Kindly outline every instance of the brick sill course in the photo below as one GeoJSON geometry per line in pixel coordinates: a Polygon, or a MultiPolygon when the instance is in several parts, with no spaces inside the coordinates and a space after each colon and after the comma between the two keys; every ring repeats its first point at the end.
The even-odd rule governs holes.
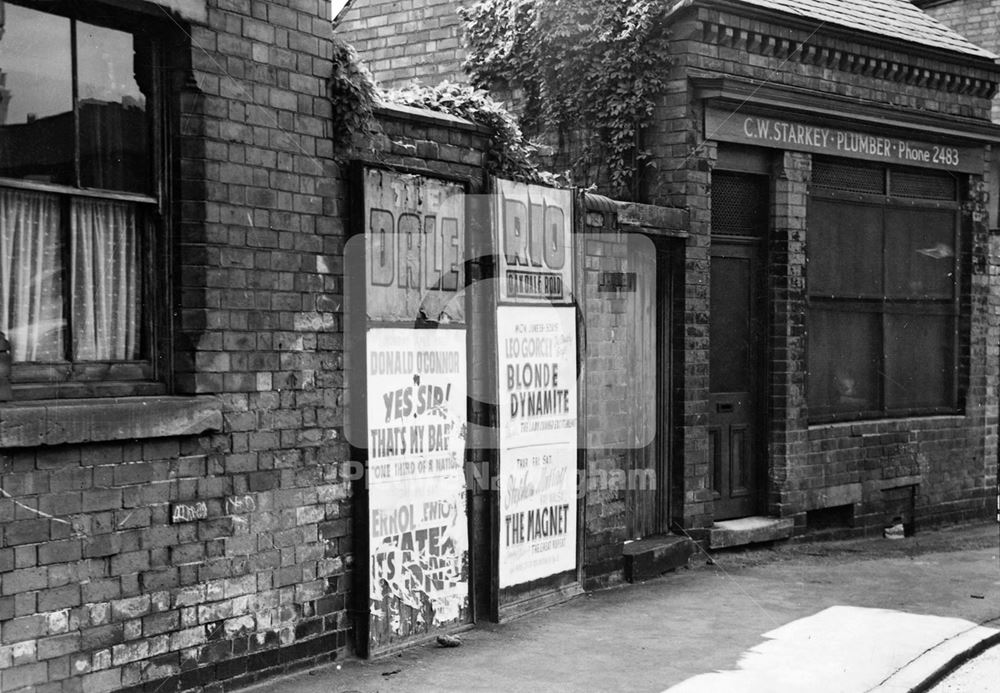
{"type": "Polygon", "coordinates": [[[882,427],[898,426],[901,422],[905,422],[909,425],[938,423],[959,426],[966,420],[967,415],[963,413],[939,414],[915,415],[906,417],[836,421],[809,423],[806,428],[810,432],[820,431],[825,429],[842,428],[852,428],[852,435],[860,435],[860,432],[873,432],[882,427]]]}
{"type": "Polygon", "coordinates": [[[219,430],[222,426],[222,404],[215,396],[180,397],[176,396],[153,396],[98,399],[54,400],[0,404],[0,448],[19,448],[52,445],[196,435],[211,430],[219,430]]]}

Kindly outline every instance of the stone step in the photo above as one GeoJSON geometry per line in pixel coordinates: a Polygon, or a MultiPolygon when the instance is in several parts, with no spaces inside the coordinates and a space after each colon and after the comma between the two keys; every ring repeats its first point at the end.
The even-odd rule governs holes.
{"type": "Polygon", "coordinates": [[[673,536],[668,535],[651,537],[625,543],[623,547],[624,570],[626,580],[633,583],[657,577],[663,573],[675,570],[687,564],[688,559],[696,549],[695,543],[687,537],[673,536]]]}
{"type": "Polygon", "coordinates": [[[746,545],[755,543],[768,542],[788,539],[792,534],[795,521],[791,518],[782,518],[756,516],[715,522],[709,531],[709,549],[720,549],[746,545]]]}

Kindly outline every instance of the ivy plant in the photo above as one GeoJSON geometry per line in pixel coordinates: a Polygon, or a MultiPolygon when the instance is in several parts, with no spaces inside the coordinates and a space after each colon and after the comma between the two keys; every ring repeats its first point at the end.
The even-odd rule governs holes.
{"type": "Polygon", "coordinates": [[[516,118],[500,103],[491,98],[484,90],[446,81],[436,86],[424,86],[416,84],[387,92],[384,98],[389,102],[440,112],[465,119],[488,128],[491,132],[490,147],[487,153],[485,168],[493,174],[522,181],[556,183],[555,178],[537,167],[533,159],[535,148],[524,136],[516,118]]]}
{"type": "Polygon", "coordinates": [[[574,169],[587,177],[597,167],[604,165],[614,195],[634,195],[640,169],[650,158],[642,146],[641,133],[653,121],[656,98],[664,91],[669,56],[665,16],[669,4],[660,0],[480,0],[459,11],[466,25],[467,63],[475,86],[512,95],[519,104],[525,128],[535,132],[554,131],[572,144],[574,169]]]}
{"type": "Polygon", "coordinates": [[[415,84],[404,88],[388,91],[380,89],[351,46],[334,38],[333,67],[329,84],[329,95],[332,106],[332,135],[335,153],[341,159],[359,146],[369,147],[378,131],[375,109],[379,104],[394,103],[445,113],[486,127],[492,133],[484,168],[496,175],[523,181],[559,184],[562,180],[538,169],[533,159],[535,148],[524,136],[515,116],[483,90],[466,85],[444,82],[434,87],[415,84]]]}
{"type": "Polygon", "coordinates": [[[328,87],[328,94],[332,105],[331,124],[331,134],[335,151],[339,156],[348,151],[358,138],[362,141],[370,141],[375,131],[374,107],[379,102],[378,89],[372,77],[360,60],[354,48],[335,36],[333,42],[332,70],[328,87]]]}

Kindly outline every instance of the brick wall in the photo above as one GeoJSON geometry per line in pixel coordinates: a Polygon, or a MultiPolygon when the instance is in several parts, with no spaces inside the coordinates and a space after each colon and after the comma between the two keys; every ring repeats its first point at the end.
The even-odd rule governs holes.
{"type": "Polygon", "coordinates": [[[454,117],[403,106],[390,106],[379,110],[380,133],[373,144],[373,150],[359,153],[359,157],[372,165],[419,169],[428,174],[460,179],[468,182],[469,193],[480,194],[485,191],[485,173],[483,169],[489,138],[489,130],[454,117]]]}
{"type": "Polygon", "coordinates": [[[175,390],[178,395],[215,394],[219,421],[211,433],[6,450],[3,457],[4,519],[3,579],[2,690],[105,691],[155,684],[171,690],[250,680],[287,669],[290,662],[328,659],[345,650],[348,627],[345,606],[351,558],[348,487],[338,474],[346,449],[338,434],[342,418],[339,332],[341,224],[335,221],[338,188],[327,123],[331,110],[323,91],[331,68],[329,5],[325,0],[209,0],[207,22],[170,35],[181,90],[173,103],[176,163],[176,314],[175,390]]]}
{"type": "Polygon", "coordinates": [[[996,31],[1000,17],[1000,5],[994,0],[946,0],[945,2],[931,3],[924,3],[923,11],[935,19],[951,28],[975,44],[994,52],[1000,50],[1000,38],[996,31]]]}
{"type": "Polygon", "coordinates": [[[580,334],[586,341],[581,383],[579,424],[585,433],[587,488],[584,513],[584,562],[589,584],[621,581],[622,542],[629,538],[627,512],[628,494],[624,484],[611,483],[614,476],[626,469],[627,441],[624,433],[629,427],[627,404],[630,378],[629,326],[624,324],[625,312],[624,301],[620,296],[601,294],[598,286],[602,272],[620,272],[628,269],[624,236],[620,233],[616,213],[609,209],[599,213],[605,225],[596,227],[586,226],[576,237],[580,291],[585,329],[580,334]],[[618,329],[623,333],[617,340],[612,336],[618,329]]]}
{"type": "MultiPolygon", "coordinates": [[[[0,455],[0,685],[4,691],[223,690],[351,652],[352,490],[342,465],[351,458],[344,436],[343,253],[351,191],[344,168],[334,162],[325,89],[331,69],[331,31],[326,0],[209,0],[207,24],[187,26],[183,35],[163,25],[173,47],[176,178],[173,232],[176,254],[174,392],[166,397],[53,405],[3,405],[0,434],[7,445],[0,455]]],[[[484,135],[467,124],[407,111],[382,113],[382,137],[364,154],[380,165],[411,166],[467,178],[480,187],[484,135]]]]}
{"type": "MultiPolygon", "coordinates": [[[[178,393],[216,393],[223,408],[223,430],[201,444],[211,450],[208,477],[179,490],[173,502],[225,496],[246,494],[256,509],[244,515],[183,525],[175,551],[189,553],[191,579],[181,581],[173,592],[171,607],[196,616],[187,626],[194,641],[155,668],[156,677],[139,667],[140,681],[173,675],[200,684],[282,670],[287,662],[335,656],[346,648],[349,625],[345,610],[351,560],[349,484],[339,474],[348,449],[342,439],[341,320],[342,281],[339,257],[343,230],[336,199],[342,186],[329,139],[330,105],[324,94],[332,56],[329,4],[323,0],[260,2],[220,0],[209,3],[208,24],[191,28],[193,87],[180,94],[179,176],[183,193],[178,252],[183,267],[179,275],[180,318],[175,376],[178,393]],[[202,565],[197,542],[214,527],[217,544],[204,547],[212,562],[202,565]]],[[[122,685],[136,684],[135,675],[122,671],[122,685]]]]}
{"type": "Polygon", "coordinates": [[[466,54],[461,44],[462,22],[455,11],[466,3],[449,0],[353,0],[343,13],[337,25],[338,36],[355,47],[378,83],[385,88],[401,87],[415,80],[427,85],[435,85],[443,81],[462,82],[467,79],[461,66],[466,54]]]}

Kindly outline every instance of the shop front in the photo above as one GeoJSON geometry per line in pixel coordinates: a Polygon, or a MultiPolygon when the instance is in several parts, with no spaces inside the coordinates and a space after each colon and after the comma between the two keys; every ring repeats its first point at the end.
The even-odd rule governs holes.
{"type": "Polygon", "coordinates": [[[683,523],[715,548],[805,533],[875,533],[900,524],[911,533],[919,524],[987,517],[996,485],[996,355],[990,268],[994,258],[985,215],[988,165],[998,133],[988,117],[998,74],[992,56],[923,17],[928,32],[914,36],[892,19],[873,20],[866,31],[842,32],[851,19],[835,10],[821,22],[806,4],[778,12],[766,2],[689,4],[673,16],[679,51],[673,72],[690,97],[666,118],[657,143],[673,180],[662,199],[695,210],[686,251],[687,306],[682,375],[683,523]],[[686,123],[683,146],[675,133],[686,123]]]}

